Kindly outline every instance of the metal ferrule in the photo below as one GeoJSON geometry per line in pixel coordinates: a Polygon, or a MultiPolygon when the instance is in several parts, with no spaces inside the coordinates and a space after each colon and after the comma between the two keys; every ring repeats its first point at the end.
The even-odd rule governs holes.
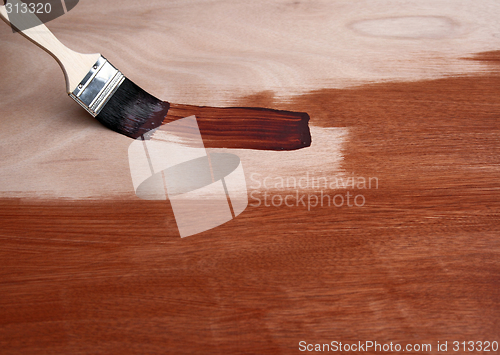
{"type": "Polygon", "coordinates": [[[125,78],[121,72],[108,62],[102,55],[73,92],[68,94],[94,117],[98,115],[102,109],[119,87],[125,78]]]}

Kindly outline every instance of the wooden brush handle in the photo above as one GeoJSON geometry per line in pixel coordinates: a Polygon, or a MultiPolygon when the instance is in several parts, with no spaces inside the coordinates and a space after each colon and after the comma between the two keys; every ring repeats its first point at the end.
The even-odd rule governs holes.
{"type": "MultiPolygon", "coordinates": [[[[64,73],[66,81],[66,89],[68,93],[72,93],[100,57],[100,54],[82,54],[74,51],[68,48],[60,42],[40,20],[33,14],[28,13],[16,16],[12,21],[16,21],[14,23],[9,20],[9,15],[5,6],[1,4],[0,9],[0,17],[8,24],[13,26],[18,29],[28,28],[19,32],[55,58],[61,67],[64,73]],[[33,23],[38,24],[34,27],[26,28],[33,23]]],[[[19,0],[11,0],[11,3],[20,3],[19,0]]]]}

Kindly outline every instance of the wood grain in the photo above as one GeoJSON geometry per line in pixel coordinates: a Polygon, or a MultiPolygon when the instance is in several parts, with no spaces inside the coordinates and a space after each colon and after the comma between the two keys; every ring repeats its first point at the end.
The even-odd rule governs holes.
{"type": "MultiPolygon", "coordinates": [[[[23,102],[36,96],[29,85],[20,97],[11,90],[25,81],[21,74],[2,77],[2,125],[1,148],[4,197],[0,202],[0,354],[299,354],[299,341],[314,343],[373,341],[404,344],[431,343],[435,355],[437,342],[451,341],[500,341],[500,294],[500,198],[498,186],[500,175],[500,82],[498,42],[494,2],[462,2],[460,9],[447,3],[399,1],[390,3],[288,2],[223,3],[217,2],[146,4],[142,15],[150,24],[134,22],[113,38],[120,40],[135,31],[151,34],[153,26],[178,33],[166,40],[176,52],[162,58],[174,59],[172,70],[159,60],[164,49],[136,41],[145,52],[134,58],[133,52],[94,34],[91,40],[100,41],[127,59],[160,96],[178,103],[181,89],[193,88],[186,103],[214,105],[230,101],[233,105],[266,107],[310,113],[312,147],[292,152],[234,151],[241,156],[250,192],[285,196],[296,191],[255,188],[250,174],[301,178],[308,172],[318,177],[378,177],[378,189],[339,188],[323,190],[328,194],[363,194],[366,202],[363,207],[250,206],[239,217],[215,229],[184,239],[179,238],[169,203],[137,200],[130,192],[126,172],[126,138],[112,138],[69,108],[55,115],[53,105],[64,105],[60,100],[41,105],[34,114],[23,102]],[[430,29],[405,30],[400,26],[423,18],[430,29]],[[176,89],[152,79],[171,70],[176,89]],[[55,127],[62,127],[52,142],[43,141],[39,134],[55,127]],[[229,61],[242,66],[226,76],[218,68],[227,69],[229,61]],[[238,76],[254,69],[263,76],[238,76]],[[247,82],[246,90],[224,91],[247,82]],[[308,62],[319,68],[316,73],[301,64],[308,62]],[[190,52],[195,61],[181,63],[190,52]],[[335,28],[338,40],[327,41],[335,28]],[[50,191],[63,198],[45,198],[50,191]],[[295,27],[285,26],[292,18],[297,21],[295,27]],[[67,199],[92,195],[93,199],[67,199]],[[198,86],[195,78],[208,80],[198,86]],[[444,16],[453,20],[440,22],[444,16]]],[[[109,16],[114,9],[108,4],[89,24],[98,26],[102,16],[109,15],[108,28],[120,27],[129,17],[109,16]]],[[[2,33],[2,58],[30,49],[2,33]]],[[[66,28],[64,16],[52,22],[71,41],[76,34],[66,28]]],[[[91,12],[91,0],[74,8],[68,16],[91,12]]],[[[40,84],[50,77],[34,62],[32,71],[40,72],[40,84]]],[[[308,187],[298,191],[306,195],[320,192],[308,187]]],[[[134,6],[124,1],[121,15],[134,6]]],[[[7,68],[20,69],[8,61],[7,68]]],[[[84,27],[81,19],[73,27],[84,27]]]]}
{"type": "Polygon", "coordinates": [[[431,343],[471,339],[496,340],[500,330],[499,245],[500,196],[498,192],[500,135],[498,95],[500,75],[488,75],[423,82],[373,85],[349,90],[322,91],[300,97],[292,106],[308,109],[321,125],[329,125],[331,113],[344,124],[355,127],[344,166],[359,175],[378,176],[380,188],[362,191],[367,204],[359,208],[324,206],[308,211],[306,207],[249,207],[240,217],[218,228],[180,241],[169,204],[136,200],[78,202],[22,200],[3,200],[0,206],[2,248],[0,340],[4,353],[174,353],[179,354],[202,353],[299,353],[298,341],[328,343],[333,340],[353,342],[373,339],[383,343],[431,343]],[[357,102],[355,117],[351,106],[357,102]]]}
{"type": "MultiPolygon", "coordinates": [[[[316,0],[305,3],[284,0],[247,2],[153,1],[141,3],[129,0],[118,2],[89,0],[80,3],[67,14],[50,22],[48,26],[63,44],[81,53],[100,52],[130,79],[155,97],[174,103],[217,107],[240,106],[238,98],[264,91],[272,91],[277,100],[286,100],[309,91],[327,88],[343,88],[371,82],[417,80],[481,72],[488,69],[484,63],[460,59],[475,53],[497,49],[500,42],[500,26],[496,15],[500,10],[498,1],[464,2],[458,7],[452,0],[444,2],[400,0],[389,4],[381,0],[360,3],[316,0]]],[[[5,27],[0,33],[2,71],[0,91],[1,132],[0,195],[5,197],[36,196],[48,198],[110,198],[132,194],[126,151],[131,140],[108,131],[65,95],[63,75],[54,60],[24,38],[5,27]]],[[[286,168],[287,161],[256,152],[252,159],[286,168]]],[[[311,147],[320,162],[332,155],[311,147]]],[[[338,150],[337,144],[324,150],[338,150]]]]}
{"type": "Polygon", "coordinates": [[[264,150],[275,150],[279,151],[300,149],[311,145],[311,136],[308,124],[310,118],[306,112],[293,112],[281,110],[274,110],[256,107],[234,107],[218,108],[203,106],[171,104],[163,123],[167,124],[172,121],[195,115],[205,148],[230,148],[264,150]]]}

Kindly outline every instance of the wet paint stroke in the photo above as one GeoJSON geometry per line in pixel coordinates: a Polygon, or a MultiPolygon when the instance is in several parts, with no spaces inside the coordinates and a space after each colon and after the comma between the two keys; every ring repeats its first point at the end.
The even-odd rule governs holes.
{"type": "Polygon", "coordinates": [[[195,114],[205,146],[211,148],[222,148],[268,150],[294,150],[311,146],[311,135],[308,124],[310,116],[304,112],[295,112],[254,107],[234,107],[222,108],[176,104],[171,104],[163,124],[194,115],[195,114]]]}

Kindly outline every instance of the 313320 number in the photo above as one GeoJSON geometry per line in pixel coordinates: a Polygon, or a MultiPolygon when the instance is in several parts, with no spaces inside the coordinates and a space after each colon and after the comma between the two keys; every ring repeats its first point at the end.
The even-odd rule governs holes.
{"type": "Polygon", "coordinates": [[[52,5],[49,3],[27,3],[21,2],[23,3],[17,3],[13,4],[8,1],[5,5],[6,10],[8,14],[14,13],[21,14],[29,13],[33,14],[37,13],[38,14],[46,14],[51,13],[52,9],[52,5]]]}
{"type": "Polygon", "coordinates": [[[71,10],[78,4],[79,0],[4,0],[5,5],[4,9],[12,26],[13,32],[23,31],[33,27],[38,27],[40,23],[45,24],[67,13],[71,10]]]}
{"type": "Polygon", "coordinates": [[[499,345],[497,341],[463,341],[461,342],[457,341],[453,341],[453,351],[465,351],[463,352],[472,351],[483,351],[485,352],[492,351],[496,352],[499,349],[499,345]]]}

